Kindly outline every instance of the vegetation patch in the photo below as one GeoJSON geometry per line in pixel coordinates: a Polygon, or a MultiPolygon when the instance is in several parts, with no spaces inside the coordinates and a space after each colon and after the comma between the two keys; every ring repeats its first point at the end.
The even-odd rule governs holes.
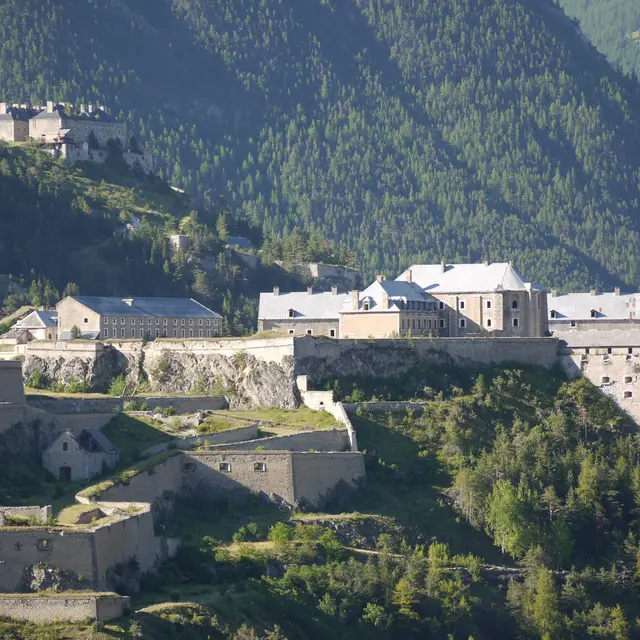
{"type": "Polygon", "coordinates": [[[118,413],[102,430],[104,434],[118,449],[120,453],[120,463],[126,465],[139,459],[141,452],[150,447],[157,444],[171,442],[174,438],[160,429],[152,419],[145,416],[138,415],[134,416],[124,413],[118,413]]]}
{"type": "Polygon", "coordinates": [[[219,415],[242,418],[273,423],[278,425],[299,428],[326,429],[337,428],[341,428],[332,415],[325,411],[316,411],[307,407],[302,407],[293,410],[279,409],[275,408],[271,409],[262,409],[247,411],[233,411],[215,412],[219,415]]]}

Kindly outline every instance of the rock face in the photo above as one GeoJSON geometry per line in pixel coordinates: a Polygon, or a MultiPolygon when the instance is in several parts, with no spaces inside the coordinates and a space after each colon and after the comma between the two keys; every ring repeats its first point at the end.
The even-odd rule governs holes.
{"type": "Polygon", "coordinates": [[[82,581],[76,574],[71,571],[65,570],[50,566],[44,563],[25,567],[22,580],[22,591],[35,592],[47,590],[58,592],[70,590],[78,590],[87,588],[87,584],[82,581]]]}

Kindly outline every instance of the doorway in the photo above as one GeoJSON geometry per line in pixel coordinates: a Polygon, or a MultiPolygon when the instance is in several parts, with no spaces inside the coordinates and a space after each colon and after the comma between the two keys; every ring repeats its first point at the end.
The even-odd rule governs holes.
{"type": "Polygon", "coordinates": [[[67,466],[61,466],[59,470],[59,477],[60,481],[67,482],[71,482],[72,478],[72,472],[71,467],[67,466]]]}

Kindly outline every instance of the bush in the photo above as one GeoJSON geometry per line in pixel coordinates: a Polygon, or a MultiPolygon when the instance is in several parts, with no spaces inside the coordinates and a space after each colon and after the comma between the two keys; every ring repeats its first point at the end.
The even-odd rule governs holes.
{"type": "Polygon", "coordinates": [[[26,386],[36,389],[46,389],[48,385],[46,379],[40,371],[36,370],[27,378],[26,386]]]}
{"type": "Polygon", "coordinates": [[[128,401],[124,403],[124,411],[137,411],[138,409],[138,405],[136,401],[128,401]]]}
{"type": "Polygon", "coordinates": [[[294,539],[294,529],[282,522],[278,522],[270,528],[268,535],[268,540],[274,542],[277,546],[284,545],[294,539]]]}
{"type": "Polygon", "coordinates": [[[67,384],[64,389],[66,392],[73,393],[84,393],[88,391],[89,385],[86,381],[73,378],[67,384]]]}
{"type": "Polygon", "coordinates": [[[123,395],[126,388],[126,383],[124,375],[120,374],[120,375],[113,379],[111,384],[109,388],[109,395],[116,397],[120,397],[123,395]]]}
{"type": "Polygon", "coordinates": [[[149,411],[149,407],[148,403],[144,402],[140,405],[140,411],[149,411]]]}

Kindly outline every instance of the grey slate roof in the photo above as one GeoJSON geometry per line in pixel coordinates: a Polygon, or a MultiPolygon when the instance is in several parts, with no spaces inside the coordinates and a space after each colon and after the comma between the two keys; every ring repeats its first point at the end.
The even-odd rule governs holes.
{"type": "Polygon", "coordinates": [[[57,311],[43,310],[36,310],[29,314],[18,323],[20,327],[27,328],[53,328],[57,326],[57,318],[58,316],[57,311]]]}
{"type": "Polygon", "coordinates": [[[108,453],[116,453],[119,451],[115,446],[102,432],[99,428],[85,428],[80,434],[86,433],[96,442],[103,452],[108,453]]]}
{"type": "Polygon", "coordinates": [[[547,300],[549,312],[549,321],[586,320],[597,322],[616,320],[640,320],[640,293],[624,295],[615,295],[615,293],[601,293],[594,295],[587,293],[571,293],[555,296],[548,294],[547,300]],[[590,314],[595,311],[595,318],[590,314]],[[552,317],[552,312],[555,312],[555,317],[552,317]]]}
{"type": "Polygon", "coordinates": [[[408,280],[410,270],[413,281],[418,284],[426,291],[432,293],[460,293],[502,291],[523,291],[531,289],[531,285],[527,285],[509,263],[492,263],[487,265],[481,264],[447,264],[443,273],[441,264],[429,265],[413,265],[399,276],[396,280],[408,280]]]}
{"type": "MultiPolygon", "coordinates": [[[[359,294],[359,302],[362,309],[365,301],[370,302],[370,311],[392,312],[408,308],[406,303],[417,302],[431,302],[435,303],[435,299],[430,295],[426,294],[418,284],[399,280],[387,280],[377,281],[377,280],[359,294]],[[382,300],[385,292],[389,299],[389,309],[382,309],[382,300]]],[[[343,305],[342,311],[353,311],[350,295],[345,301],[343,305]]]]}
{"type": "Polygon", "coordinates": [[[342,293],[334,294],[330,292],[309,293],[305,292],[281,293],[277,296],[272,293],[260,293],[259,320],[273,320],[290,319],[289,310],[293,310],[295,318],[304,318],[318,320],[338,320],[343,303],[350,295],[342,293]]]}
{"type": "Polygon", "coordinates": [[[175,318],[222,318],[218,314],[192,299],[182,298],[138,297],[126,298],[108,297],[74,296],[74,300],[102,316],[113,317],[142,317],[175,318]],[[132,300],[131,306],[124,300],[132,300]]]}
{"type": "Polygon", "coordinates": [[[96,121],[107,123],[113,123],[117,122],[115,119],[104,111],[98,109],[88,114],[83,112],[81,113],[67,113],[65,109],[64,105],[55,105],[53,113],[47,112],[46,110],[42,111],[35,116],[34,117],[38,119],[54,119],[65,118],[73,120],[96,121]]]}

